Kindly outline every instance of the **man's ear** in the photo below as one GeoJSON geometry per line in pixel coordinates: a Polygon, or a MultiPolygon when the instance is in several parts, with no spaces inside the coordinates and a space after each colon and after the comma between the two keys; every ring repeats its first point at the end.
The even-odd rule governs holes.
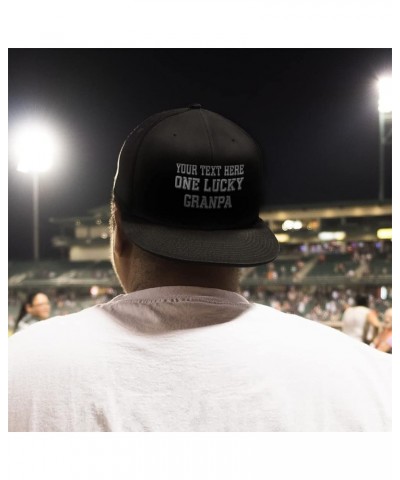
{"type": "Polygon", "coordinates": [[[116,207],[114,214],[115,223],[114,228],[115,228],[114,237],[114,249],[117,255],[121,257],[129,256],[131,251],[132,246],[130,242],[125,235],[123,231],[121,223],[122,223],[121,218],[120,211],[116,207]]]}

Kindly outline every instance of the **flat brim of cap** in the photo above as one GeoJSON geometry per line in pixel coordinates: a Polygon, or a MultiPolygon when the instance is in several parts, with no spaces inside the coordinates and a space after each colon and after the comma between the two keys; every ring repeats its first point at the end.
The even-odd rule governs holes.
{"type": "Polygon", "coordinates": [[[166,258],[189,262],[225,265],[241,267],[260,265],[273,261],[279,253],[279,245],[275,235],[260,218],[252,227],[241,229],[217,230],[195,230],[157,225],[141,221],[122,221],[123,231],[130,241],[146,251],[166,258]]]}

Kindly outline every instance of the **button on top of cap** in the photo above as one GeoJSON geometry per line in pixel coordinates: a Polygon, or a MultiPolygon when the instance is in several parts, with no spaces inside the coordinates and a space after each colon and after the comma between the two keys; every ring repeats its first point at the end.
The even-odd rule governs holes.
{"type": "Polygon", "coordinates": [[[194,104],[190,104],[189,107],[189,108],[194,109],[198,109],[202,108],[201,104],[197,103],[192,103],[194,104]]]}

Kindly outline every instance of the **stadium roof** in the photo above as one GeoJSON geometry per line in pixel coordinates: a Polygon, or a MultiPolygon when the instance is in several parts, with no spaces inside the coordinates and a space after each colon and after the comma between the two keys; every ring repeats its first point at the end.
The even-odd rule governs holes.
{"type": "Polygon", "coordinates": [[[392,216],[392,203],[379,204],[375,202],[358,202],[349,202],[345,203],[341,203],[335,203],[311,205],[274,207],[269,209],[263,208],[260,215],[263,220],[278,220],[283,221],[289,218],[316,219],[338,218],[349,217],[367,217],[392,216]]]}
{"type": "MultiPolygon", "coordinates": [[[[333,202],[326,204],[294,205],[287,205],[270,207],[262,207],[260,214],[261,218],[266,221],[275,220],[283,221],[287,219],[295,218],[308,219],[322,219],[352,217],[367,217],[392,216],[392,205],[390,202],[382,203],[370,202],[333,202]]],[[[93,209],[88,210],[89,215],[75,216],[71,217],[49,218],[50,223],[62,225],[92,224],[96,224],[99,219],[103,221],[108,221],[110,208],[107,204],[93,209]]]]}

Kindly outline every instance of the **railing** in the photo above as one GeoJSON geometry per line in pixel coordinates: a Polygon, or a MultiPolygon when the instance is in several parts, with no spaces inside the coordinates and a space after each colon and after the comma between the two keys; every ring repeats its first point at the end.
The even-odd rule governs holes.
{"type": "Polygon", "coordinates": [[[359,278],[335,275],[337,276],[331,276],[316,276],[306,277],[302,279],[286,278],[279,278],[275,280],[269,280],[261,278],[242,278],[241,285],[245,287],[254,286],[293,285],[326,285],[337,286],[342,285],[346,286],[351,285],[392,285],[392,275],[376,275],[359,278]]]}

